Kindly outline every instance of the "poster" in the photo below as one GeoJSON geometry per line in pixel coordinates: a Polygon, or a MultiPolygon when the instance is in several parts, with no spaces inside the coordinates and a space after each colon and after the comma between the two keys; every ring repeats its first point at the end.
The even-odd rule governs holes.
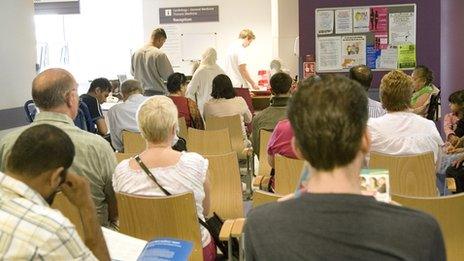
{"type": "Polygon", "coordinates": [[[415,43],[415,30],[414,23],[415,25],[414,17],[414,13],[410,12],[411,13],[391,13],[389,16],[390,29],[389,34],[390,44],[394,45],[413,44],[415,43]]]}
{"type": "Polygon", "coordinates": [[[331,70],[336,70],[340,69],[341,53],[340,54],[341,46],[341,36],[333,36],[331,37],[323,37],[317,38],[317,54],[316,56],[317,60],[316,64],[318,71],[331,70]]]}
{"type": "Polygon", "coordinates": [[[163,28],[168,36],[168,37],[162,48],[162,49],[166,54],[168,56],[171,63],[173,67],[180,66],[182,61],[181,52],[181,38],[180,29],[178,25],[165,25],[167,26],[163,26],[163,28]]]}
{"type": "Polygon", "coordinates": [[[380,54],[380,58],[378,60],[378,67],[376,68],[389,69],[397,69],[398,67],[398,51],[396,47],[397,46],[388,46],[388,48],[386,49],[382,49],[380,54]]]}
{"type": "Polygon", "coordinates": [[[372,7],[370,10],[370,16],[369,18],[370,22],[369,27],[370,31],[375,32],[387,32],[388,30],[388,11],[387,7],[372,7]]]}
{"type": "Polygon", "coordinates": [[[368,32],[369,30],[369,8],[357,8],[353,9],[353,29],[354,33],[364,32],[368,32]]]}
{"type": "Polygon", "coordinates": [[[366,64],[366,52],[365,54],[366,46],[366,37],[363,35],[354,35],[352,36],[346,36],[342,37],[342,60],[341,64],[342,68],[349,68],[355,66],[355,65],[366,64]]]}
{"type": "Polygon", "coordinates": [[[316,16],[316,29],[317,35],[322,35],[331,34],[333,33],[334,21],[334,13],[331,9],[330,11],[317,11],[316,16]]]}
{"type": "Polygon", "coordinates": [[[335,10],[335,33],[338,34],[351,33],[353,32],[352,27],[352,13],[351,9],[338,9],[340,10],[335,10]]]}
{"type": "Polygon", "coordinates": [[[388,33],[386,32],[377,32],[379,33],[374,33],[374,47],[377,49],[386,49],[388,46],[388,33]]]}
{"type": "Polygon", "coordinates": [[[398,48],[398,68],[402,69],[403,68],[412,68],[416,67],[416,48],[414,44],[407,44],[403,45],[399,45],[398,48]]]}
{"type": "Polygon", "coordinates": [[[380,56],[381,51],[378,49],[377,49],[372,45],[368,45],[366,48],[366,65],[371,69],[376,69],[377,67],[378,60],[380,56]]]}

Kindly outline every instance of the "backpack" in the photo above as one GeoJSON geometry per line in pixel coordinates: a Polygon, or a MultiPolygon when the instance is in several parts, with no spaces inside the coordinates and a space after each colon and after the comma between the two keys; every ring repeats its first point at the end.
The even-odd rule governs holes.
{"type": "Polygon", "coordinates": [[[431,96],[429,106],[427,112],[426,118],[433,121],[437,121],[440,119],[441,115],[441,100],[440,95],[441,91],[440,91],[436,94],[431,96]]]}

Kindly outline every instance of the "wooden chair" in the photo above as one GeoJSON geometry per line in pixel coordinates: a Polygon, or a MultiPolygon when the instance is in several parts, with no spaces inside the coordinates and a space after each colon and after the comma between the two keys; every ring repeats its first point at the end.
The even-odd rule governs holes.
{"type": "Polygon", "coordinates": [[[146,143],[141,134],[140,133],[123,130],[122,135],[122,139],[125,153],[139,153],[146,149],[146,143]]]}
{"type": "Polygon", "coordinates": [[[159,237],[170,237],[189,241],[193,243],[193,249],[189,260],[203,260],[203,256],[200,229],[193,193],[189,192],[171,196],[153,197],[149,197],[137,196],[120,193],[116,193],[119,213],[119,218],[120,232],[134,237],[146,240],[152,240],[159,237]]]}
{"type": "Polygon", "coordinates": [[[55,198],[51,207],[60,211],[65,217],[69,219],[72,224],[76,227],[76,231],[77,231],[82,240],[84,240],[83,225],[81,217],[79,211],[67,198],[62,192],[60,192],[56,194],[55,198]]]}
{"type": "Polygon", "coordinates": [[[187,150],[192,152],[196,152],[203,155],[216,155],[221,154],[228,153],[232,151],[232,147],[230,142],[229,133],[227,129],[217,130],[211,131],[199,130],[191,128],[188,128],[188,137],[187,150]]]}
{"type": "Polygon", "coordinates": [[[235,219],[244,217],[244,212],[242,194],[242,188],[238,163],[237,157],[235,152],[230,152],[230,153],[219,155],[208,155],[204,157],[209,160],[208,175],[209,181],[211,186],[210,197],[211,198],[210,215],[214,212],[224,219],[235,219]]]}
{"type": "Polygon", "coordinates": [[[439,223],[443,236],[445,244],[447,259],[451,261],[458,260],[462,260],[464,256],[464,249],[463,245],[464,239],[464,194],[460,194],[442,197],[427,197],[423,198],[417,197],[412,197],[392,194],[392,200],[393,200],[407,207],[408,207],[423,211],[433,216],[439,223]]]}
{"type": "Polygon", "coordinates": [[[258,175],[261,176],[269,176],[271,170],[271,166],[269,165],[268,160],[267,145],[272,134],[272,133],[273,132],[262,129],[260,131],[260,137],[259,158],[259,164],[258,175]]]}
{"type": "Polygon", "coordinates": [[[130,157],[134,157],[139,153],[124,153],[116,152],[115,155],[118,163],[119,163],[124,160],[127,159],[132,158],[130,157]]]}
{"type": "Polygon", "coordinates": [[[376,152],[370,152],[370,158],[369,167],[373,169],[388,169],[390,182],[390,194],[396,194],[410,196],[434,197],[438,195],[436,184],[436,179],[434,157],[432,152],[414,155],[402,156],[389,155],[376,152]]]}
{"type": "Polygon", "coordinates": [[[178,136],[186,140],[187,143],[188,141],[188,131],[186,121],[184,117],[178,118],[179,130],[178,136]]]}
{"type": "Polygon", "coordinates": [[[268,203],[275,202],[280,198],[283,196],[279,194],[276,194],[260,190],[255,190],[253,194],[253,198],[252,207],[254,208],[261,205],[268,203]]]}
{"type": "Polygon", "coordinates": [[[287,158],[277,154],[275,157],[275,192],[279,194],[284,195],[292,193],[297,189],[299,180],[300,180],[301,172],[303,167],[304,161],[302,160],[287,158]]]}

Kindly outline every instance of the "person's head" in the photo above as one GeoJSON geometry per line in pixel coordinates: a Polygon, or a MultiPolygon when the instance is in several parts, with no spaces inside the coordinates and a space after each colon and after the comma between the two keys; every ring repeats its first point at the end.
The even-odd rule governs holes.
{"type": "Polygon", "coordinates": [[[380,99],[383,106],[387,111],[392,112],[404,111],[408,110],[411,106],[411,100],[413,92],[412,81],[410,77],[400,70],[393,70],[383,76],[380,86],[380,99]]]}
{"type": "Polygon", "coordinates": [[[167,82],[167,88],[170,94],[179,94],[183,95],[184,94],[187,83],[187,79],[185,75],[181,73],[175,72],[168,77],[167,82]]]}
{"type": "Polygon", "coordinates": [[[36,106],[42,111],[49,111],[60,112],[66,114],[73,119],[77,116],[79,103],[79,99],[77,89],[78,85],[73,76],[67,70],[56,68],[48,69],[42,72],[35,77],[32,83],[32,97],[36,106]]]}
{"type": "Polygon", "coordinates": [[[418,65],[414,70],[411,75],[414,89],[417,90],[421,89],[423,87],[431,84],[434,78],[433,76],[433,72],[427,67],[422,65],[418,65]]]}
{"type": "Polygon", "coordinates": [[[282,70],[282,65],[280,60],[275,59],[271,61],[270,65],[270,69],[276,72],[281,72],[282,70]]]}
{"type": "Polygon", "coordinates": [[[107,97],[108,97],[110,92],[111,92],[112,88],[111,82],[108,79],[104,78],[97,78],[92,81],[88,90],[88,94],[89,94],[95,97],[98,101],[101,104],[105,102],[107,97]]]}
{"type": "Polygon", "coordinates": [[[121,89],[121,93],[124,101],[128,99],[131,95],[135,94],[139,94],[143,93],[143,89],[140,82],[134,79],[130,79],[123,82],[120,88],[121,89]]]}
{"type": "Polygon", "coordinates": [[[169,97],[158,95],[160,96],[153,96],[142,103],[138,109],[136,117],[137,118],[138,126],[144,139],[148,142],[154,144],[167,143],[171,144],[177,128],[178,122],[178,114],[177,107],[169,97]]]}
{"type": "Polygon", "coordinates": [[[211,96],[216,99],[224,98],[226,99],[230,99],[235,97],[236,96],[234,88],[230,79],[227,75],[223,74],[221,74],[216,76],[213,80],[212,85],[212,91],[211,96]]]}
{"type": "Polygon", "coordinates": [[[462,113],[464,108],[464,90],[460,90],[455,92],[454,92],[450,95],[448,99],[451,112],[456,113],[462,113]]]}
{"type": "Polygon", "coordinates": [[[203,52],[202,57],[201,64],[204,65],[212,65],[216,64],[217,58],[217,53],[215,49],[213,48],[207,48],[204,53],[203,52]]]}
{"type": "Polygon", "coordinates": [[[321,171],[329,171],[349,165],[357,159],[362,162],[363,154],[367,153],[370,143],[367,132],[368,102],[366,93],[360,84],[345,77],[330,75],[323,75],[318,78],[307,79],[299,83],[298,90],[291,99],[288,106],[288,116],[295,135],[292,142],[296,153],[307,161],[315,169],[321,171]]]}
{"type": "Polygon", "coordinates": [[[46,124],[41,124],[26,129],[17,139],[7,157],[6,164],[6,170],[7,174],[23,182],[38,192],[50,205],[53,201],[53,199],[60,185],[65,181],[67,170],[72,164],[75,154],[75,149],[73,143],[67,134],[60,129],[54,126],[46,124]]]}
{"type": "Polygon", "coordinates": [[[157,28],[153,30],[151,36],[151,41],[152,45],[158,48],[161,48],[164,44],[167,39],[167,36],[165,30],[161,28],[157,28]]]}
{"type": "Polygon", "coordinates": [[[349,74],[349,78],[356,81],[362,85],[365,89],[367,91],[369,90],[373,77],[372,73],[370,69],[370,68],[365,65],[358,65],[351,68],[350,67],[349,74]]]}
{"type": "Polygon", "coordinates": [[[290,76],[286,73],[280,72],[273,75],[270,80],[271,90],[271,92],[275,95],[277,95],[288,94],[290,90],[292,84],[292,80],[290,76]]]}
{"type": "Polygon", "coordinates": [[[249,29],[243,29],[239,34],[239,39],[242,39],[243,41],[242,45],[244,46],[242,47],[248,47],[251,43],[252,41],[256,39],[256,38],[253,32],[249,29]]]}

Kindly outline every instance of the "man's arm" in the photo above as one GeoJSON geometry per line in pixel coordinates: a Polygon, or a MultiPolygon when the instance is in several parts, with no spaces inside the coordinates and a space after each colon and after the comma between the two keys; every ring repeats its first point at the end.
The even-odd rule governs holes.
{"type": "Polygon", "coordinates": [[[95,121],[97,127],[97,131],[99,135],[103,136],[107,134],[108,133],[108,129],[104,118],[100,118],[95,121]]]}
{"type": "Polygon", "coordinates": [[[239,67],[239,71],[242,77],[250,84],[253,89],[258,89],[258,87],[255,82],[254,82],[250,76],[246,66],[246,64],[240,64],[239,67]]]}
{"type": "Polygon", "coordinates": [[[159,74],[164,81],[167,81],[168,77],[173,73],[174,73],[172,66],[166,54],[161,54],[156,60],[156,67],[158,71],[159,74]]]}

